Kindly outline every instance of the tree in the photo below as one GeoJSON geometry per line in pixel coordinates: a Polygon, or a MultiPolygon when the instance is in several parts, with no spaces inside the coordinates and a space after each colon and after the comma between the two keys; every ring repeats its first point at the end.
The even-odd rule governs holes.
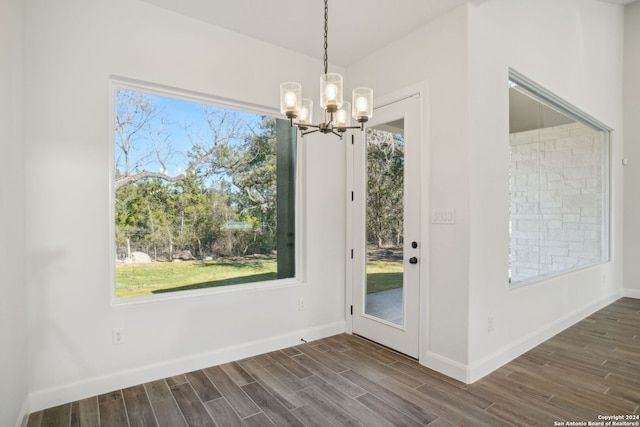
{"type": "Polygon", "coordinates": [[[244,233],[244,253],[251,247],[254,252],[268,253],[275,249],[277,243],[276,212],[276,143],[275,120],[267,117],[263,117],[258,130],[246,139],[246,149],[238,163],[238,167],[233,176],[233,183],[237,188],[236,196],[241,220],[252,225],[251,233],[244,233]]]}
{"type": "Polygon", "coordinates": [[[402,243],[403,235],[404,181],[404,140],[403,135],[369,128],[367,140],[367,181],[367,240],[370,244],[374,244],[379,248],[385,245],[394,245],[398,246],[402,243]]]}
{"type": "Polygon", "coordinates": [[[116,146],[116,238],[119,251],[130,253],[130,246],[148,253],[156,259],[170,259],[179,251],[189,250],[192,254],[201,255],[211,252],[227,255],[242,255],[248,253],[270,253],[276,248],[276,142],[275,119],[264,117],[257,123],[256,116],[218,107],[204,106],[200,108],[201,117],[193,117],[194,123],[184,125],[185,136],[184,142],[170,132],[176,129],[170,113],[155,105],[155,97],[131,90],[120,89],[116,93],[116,120],[115,124],[116,146]],[[180,174],[170,175],[168,170],[179,168],[180,174]]]}
{"type": "Polygon", "coordinates": [[[201,255],[204,253],[204,247],[207,243],[207,227],[212,225],[209,220],[210,212],[207,205],[208,200],[207,196],[207,192],[202,179],[189,178],[181,181],[175,184],[176,200],[174,223],[175,242],[179,250],[189,250],[192,254],[201,255]]]}
{"type": "Polygon", "coordinates": [[[116,170],[115,190],[119,191],[123,187],[144,179],[155,178],[168,182],[179,182],[191,176],[206,177],[225,173],[234,168],[233,142],[245,132],[245,125],[234,112],[222,108],[202,107],[209,129],[208,134],[204,135],[189,131],[190,124],[185,125],[192,146],[187,151],[177,151],[171,134],[165,127],[171,123],[171,119],[161,110],[157,109],[151,97],[141,92],[123,89],[118,89],[115,94],[116,102],[115,122],[116,156],[116,170]],[[168,173],[169,162],[176,159],[186,159],[179,174],[172,175],[168,173]],[[160,166],[155,170],[150,170],[151,165],[160,166]]]}
{"type": "Polygon", "coordinates": [[[116,245],[117,255],[125,253],[127,257],[131,257],[131,239],[139,237],[143,234],[144,210],[142,207],[144,203],[144,199],[138,188],[134,186],[130,186],[118,192],[118,197],[115,198],[115,223],[116,245]]]}
{"type": "Polygon", "coordinates": [[[115,131],[116,153],[116,175],[115,188],[116,192],[123,187],[145,178],[160,178],[169,181],[176,181],[182,177],[171,177],[162,172],[152,172],[146,169],[154,162],[158,162],[164,167],[171,153],[169,135],[164,131],[164,127],[168,122],[168,117],[164,116],[161,111],[156,108],[151,97],[141,92],[123,89],[117,89],[115,95],[115,131]],[[149,144],[150,140],[154,144],[149,144]]]}

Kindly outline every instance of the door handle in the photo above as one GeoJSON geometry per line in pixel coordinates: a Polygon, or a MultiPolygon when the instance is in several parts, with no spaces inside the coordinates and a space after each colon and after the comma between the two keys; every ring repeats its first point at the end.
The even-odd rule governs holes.
{"type": "Polygon", "coordinates": [[[409,259],[409,263],[412,264],[417,264],[418,262],[418,261],[417,257],[412,257],[409,259]]]}

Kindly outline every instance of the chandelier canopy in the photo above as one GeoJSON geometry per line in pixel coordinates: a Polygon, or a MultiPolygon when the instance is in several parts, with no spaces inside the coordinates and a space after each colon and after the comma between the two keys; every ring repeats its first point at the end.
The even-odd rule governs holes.
{"type": "Polygon", "coordinates": [[[319,132],[326,134],[330,133],[341,137],[347,129],[364,129],[364,125],[373,115],[373,90],[365,87],[356,88],[352,92],[352,104],[343,101],[343,79],[341,75],[336,73],[328,73],[328,0],[324,0],[324,73],[320,77],[320,105],[323,110],[323,121],[318,124],[313,124],[313,101],[302,98],[302,88],[300,84],[295,82],[285,82],[280,85],[280,101],[281,111],[290,121],[291,126],[297,126],[303,136],[310,133],[319,132]],[[358,122],[358,126],[351,126],[351,118],[358,122]]]}

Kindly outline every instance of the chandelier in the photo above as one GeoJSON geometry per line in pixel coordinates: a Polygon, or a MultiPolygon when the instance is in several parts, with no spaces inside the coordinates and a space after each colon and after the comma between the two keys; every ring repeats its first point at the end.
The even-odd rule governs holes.
{"type": "Polygon", "coordinates": [[[310,133],[319,132],[326,134],[333,134],[341,137],[347,129],[364,129],[364,124],[372,117],[373,109],[373,89],[361,87],[353,90],[352,95],[352,105],[343,101],[343,79],[341,75],[336,73],[328,73],[328,56],[327,52],[328,44],[328,0],[324,0],[324,73],[320,77],[320,105],[323,109],[323,121],[318,124],[313,124],[313,101],[302,98],[302,88],[300,84],[295,82],[285,82],[280,85],[280,101],[281,111],[290,121],[290,125],[298,128],[303,136],[310,133]],[[358,122],[358,126],[351,126],[351,118],[358,122]]]}

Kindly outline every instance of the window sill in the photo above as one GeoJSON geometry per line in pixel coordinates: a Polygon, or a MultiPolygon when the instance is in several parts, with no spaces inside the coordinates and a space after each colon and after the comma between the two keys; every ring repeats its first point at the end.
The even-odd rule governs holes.
{"type": "Polygon", "coordinates": [[[153,303],[166,302],[188,299],[231,294],[242,294],[260,291],[264,291],[287,288],[299,285],[303,283],[297,278],[290,278],[260,282],[256,282],[199,289],[171,292],[154,295],[124,298],[118,298],[112,295],[114,290],[112,290],[111,307],[127,307],[136,306],[153,303]]]}

